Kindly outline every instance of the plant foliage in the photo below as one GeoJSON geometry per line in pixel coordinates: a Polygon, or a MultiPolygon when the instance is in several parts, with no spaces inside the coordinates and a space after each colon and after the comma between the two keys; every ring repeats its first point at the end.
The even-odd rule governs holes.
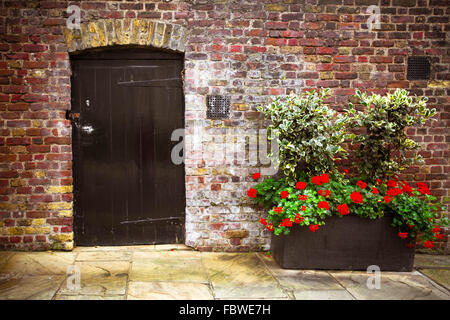
{"type": "Polygon", "coordinates": [[[265,106],[261,106],[257,109],[263,112],[272,122],[268,129],[275,132],[279,147],[278,159],[274,159],[277,163],[285,176],[295,180],[299,177],[300,173],[317,174],[321,172],[334,169],[336,159],[345,156],[345,150],[340,146],[346,137],[345,133],[348,120],[347,115],[341,115],[323,103],[329,93],[329,89],[324,89],[319,92],[312,91],[299,95],[291,95],[283,99],[277,97],[265,106]]]}
{"type": "Polygon", "coordinates": [[[359,134],[349,134],[352,144],[356,144],[355,154],[359,171],[363,177],[373,182],[377,178],[382,179],[386,176],[392,176],[399,173],[413,163],[421,163],[421,157],[417,152],[420,146],[417,142],[408,137],[405,128],[413,126],[422,125],[437,113],[435,109],[430,110],[426,106],[427,97],[421,97],[411,98],[406,90],[397,89],[394,93],[383,96],[377,94],[369,95],[356,91],[357,102],[364,107],[363,111],[357,111],[350,102],[347,114],[351,117],[350,126],[362,128],[366,131],[359,134]]]}

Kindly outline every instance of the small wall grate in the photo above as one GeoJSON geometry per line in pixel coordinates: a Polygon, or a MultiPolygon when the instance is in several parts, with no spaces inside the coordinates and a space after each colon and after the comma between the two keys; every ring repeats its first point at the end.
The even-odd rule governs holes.
{"type": "Polygon", "coordinates": [[[408,57],[407,76],[407,80],[429,80],[430,76],[430,61],[428,57],[420,56],[416,56],[414,57],[408,57]]]}
{"type": "Polygon", "coordinates": [[[207,118],[210,119],[222,119],[229,118],[230,112],[230,97],[228,96],[214,95],[208,95],[207,98],[207,118]]]}

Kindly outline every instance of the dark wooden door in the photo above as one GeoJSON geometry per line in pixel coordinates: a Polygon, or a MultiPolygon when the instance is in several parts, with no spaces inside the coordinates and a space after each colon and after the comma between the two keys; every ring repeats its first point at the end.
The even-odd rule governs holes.
{"type": "Polygon", "coordinates": [[[181,76],[183,68],[182,57],[176,54],[136,50],[115,50],[72,57],[72,109],[68,116],[72,121],[73,132],[74,216],[75,241],[77,245],[116,245],[178,243],[184,241],[185,179],[184,165],[174,165],[171,160],[171,150],[178,142],[171,142],[172,130],[184,127],[184,100],[181,76]]]}

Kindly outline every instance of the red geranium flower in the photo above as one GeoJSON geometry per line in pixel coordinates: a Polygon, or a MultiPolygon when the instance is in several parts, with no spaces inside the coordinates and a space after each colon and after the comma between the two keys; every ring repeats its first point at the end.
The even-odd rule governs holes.
{"type": "Polygon", "coordinates": [[[313,225],[311,225],[309,226],[309,230],[312,232],[314,232],[318,229],[319,225],[317,224],[313,225]]]}
{"type": "Polygon", "coordinates": [[[273,208],[274,212],[276,212],[278,214],[282,212],[283,210],[283,208],[281,207],[275,207],[273,208]]]}
{"type": "Polygon", "coordinates": [[[442,240],[444,235],[439,233],[436,233],[435,236],[437,240],[442,240]]]}
{"type": "Polygon", "coordinates": [[[397,186],[397,182],[393,180],[388,180],[387,185],[389,188],[393,188],[397,186]]]}
{"type": "Polygon", "coordinates": [[[299,213],[296,213],[295,220],[294,222],[297,224],[301,223],[304,219],[299,213]]]}
{"type": "Polygon", "coordinates": [[[322,184],[327,183],[329,183],[329,175],[325,173],[320,176],[320,180],[322,184]]]}
{"type": "Polygon", "coordinates": [[[348,172],[348,169],[345,169],[343,170],[345,175],[348,174],[349,170],[348,172]]]}
{"type": "Polygon", "coordinates": [[[288,197],[289,196],[289,192],[287,191],[282,191],[281,194],[281,198],[284,199],[288,197]]]}
{"type": "Polygon", "coordinates": [[[296,189],[300,190],[304,190],[306,188],[307,184],[308,183],[304,182],[300,181],[301,182],[297,182],[296,187],[296,189]]]}
{"type": "Polygon", "coordinates": [[[384,196],[384,199],[385,203],[388,203],[392,200],[391,197],[387,196],[384,196]]]}
{"type": "Polygon", "coordinates": [[[260,221],[262,225],[267,225],[267,220],[263,218],[260,218],[260,221]]]}
{"type": "Polygon", "coordinates": [[[343,203],[345,204],[341,204],[337,206],[337,208],[338,212],[342,215],[347,215],[349,213],[349,209],[347,205],[347,204],[343,203]]]}
{"type": "Polygon", "coordinates": [[[429,186],[425,183],[421,182],[417,182],[417,188],[427,187],[429,186]]]}
{"type": "Polygon", "coordinates": [[[431,194],[427,184],[425,183],[418,182],[417,184],[418,190],[422,195],[428,194],[429,195],[431,194]]]}
{"type": "Polygon", "coordinates": [[[408,234],[407,232],[399,232],[398,235],[400,237],[403,239],[407,239],[406,238],[408,234]]]}
{"type": "Polygon", "coordinates": [[[265,227],[270,231],[273,231],[274,229],[273,225],[272,224],[271,222],[270,224],[265,227]]]}
{"type": "Polygon", "coordinates": [[[298,198],[299,200],[303,201],[307,200],[308,196],[306,195],[299,195],[298,198]]]}
{"type": "Polygon", "coordinates": [[[413,191],[411,186],[405,182],[403,181],[402,191],[405,193],[406,193],[410,196],[413,196],[412,190],[413,191]]]}
{"type": "Polygon", "coordinates": [[[324,201],[322,201],[318,203],[318,208],[322,209],[329,210],[329,206],[328,202],[324,201]]]}
{"type": "Polygon", "coordinates": [[[387,191],[387,195],[392,197],[395,196],[402,194],[402,190],[399,188],[392,188],[394,189],[390,189],[387,191]]]}
{"type": "Polygon", "coordinates": [[[307,207],[306,206],[302,206],[301,209],[302,211],[306,211],[307,209],[307,207]]]}
{"type": "Polygon", "coordinates": [[[259,173],[254,173],[252,177],[254,180],[258,180],[261,176],[262,175],[258,172],[259,173]]]}
{"type": "Polygon", "coordinates": [[[383,182],[381,180],[377,178],[376,181],[377,184],[381,184],[383,182]]]}
{"type": "Polygon", "coordinates": [[[253,188],[251,188],[247,191],[247,195],[251,198],[256,198],[257,192],[257,190],[253,188]]]}
{"type": "Polygon", "coordinates": [[[322,184],[321,177],[319,176],[313,176],[311,180],[311,182],[319,186],[322,184]]]}
{"type": "Polygon", "coordinates": [[[328,190],[319,190],[318,192],[321,196],[328,197],[329,197],[331,193],[330,190],[326,189],[328,190]]]}
{"type": "Polygon", "coordinates": [[[361,189],[365,189],[367,187],[367,183],[364,182],[360,180],[357,182],[357,184],[361,189]]]}
{"type": "Polygon", "coordinates": [[[379,192],[377,188],[373,187],[371,191],[372,194],[379,194],[379,192]]]}
{"type": "Polygon", "coordinates": [[[424,242],[424,247],[427,248],[432,248],[433,246],[433,242],[428,240],[424,242]]]}
{"type": "Polygon", "coordinates": [[[396,194],[395,190],[393,189],[388,189],[387,191],[387,195],[391,197],[395,196],[396,194]]]}
{"type": "Polygon", "coordinates": [[[354,203],[362,203],[363,201],[363,196],[358,192],[354,191],[350,196],[350,197],[354,203]]]}
{"type": "Polygon", "coordinates": [[[418,189],[423,188],[428,188],[428,185],[425,183],[421,182],[417,182],[417,188],[420,188],[418,189]]]}
{"type": "Polygon", "coordinates": [[[284,218],[280,224],[280,226],[291,227],[292,225],[292,220],[291,222],[290,218],[286,218],[285,220],[284,218]]]}
{"type": "Polygon", "coordinates": [[[439,233],[441,231],[440,227],[436,225],[432,230],[433,233],[439,233]]]}

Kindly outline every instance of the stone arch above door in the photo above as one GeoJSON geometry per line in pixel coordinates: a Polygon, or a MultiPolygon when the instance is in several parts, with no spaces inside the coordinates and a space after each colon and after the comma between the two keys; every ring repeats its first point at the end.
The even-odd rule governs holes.
{"type": "Polygon", "coordinates": [[[159,22],[147,19],[101,19],[94,22],[82,22],[79,29],[72,29],[64,28],[64,36],[69,52],[73,52],[87,49],[118,45],[131,45],[152,46],[158,48],[167,49],[184,53],[188,35],[188,30],[184,27],[180,25],[159,22]]]}

